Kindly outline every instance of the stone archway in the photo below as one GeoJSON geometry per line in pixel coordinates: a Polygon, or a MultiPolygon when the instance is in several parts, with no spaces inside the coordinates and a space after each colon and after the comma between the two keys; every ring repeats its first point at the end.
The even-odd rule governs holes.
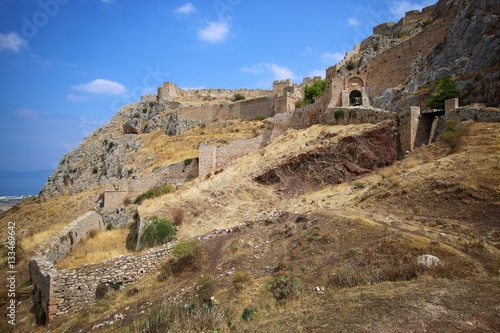
{"type": "Polygon", "coordinates": [[[357,90],[352,90],[349,95],[349,106],[355,106],[362,105],[362,95],[361,91],[357,90]]]}

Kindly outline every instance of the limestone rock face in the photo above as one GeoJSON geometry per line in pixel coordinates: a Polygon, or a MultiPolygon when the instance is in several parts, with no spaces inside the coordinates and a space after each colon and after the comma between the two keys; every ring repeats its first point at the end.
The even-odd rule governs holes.
{"type": "MultiPolygon", "coordinates": [[[[498,59],[500,52],[500,29],[500,4],[495,0],[476,1],[465,1],[440,1],[439,6],[447,6],[447,10],[456,10],[456,14],[452,20],[445,39],[433,49],[425,57],[416,60],[412,67],[412,73],[404,83],[399,87],[388,89],[378,96],[374,96],[373,102],[374,106],[393,111],[400,110],[403,106],[414,105],[425,106],[427,95],[418,91],[422,88],[425,92],[426,85],[444,76],[452,76],[462,92],[461,99],[468,99],[472,102],[481,103],[491,106],[500,106],[500,69],[498,59]]],[[[432,25],[427,29],[433,29],[432,25]]]]}
{"type": "Polygon", "coordinates": [[[158,100],[153,96],[145,96],[139,102],[125,106],[115,114],[109,122],[96,130],[82,141],[77,148],[65,155],[59,165],[50,177],[41,191],[41,195],[51,197],[65,193],[74,194],[104,183],[110,178],[125,179],[131,179],[139,176],[140,166],[134,166],[136,152],[143,148],[144,144],[140,135],[160,129],[167,135],[177,135],[189,129],[201,126],[202,122],[198,120],[193,120],[179,115],[176,110],[181,104],[166,100],[158,100]]]}

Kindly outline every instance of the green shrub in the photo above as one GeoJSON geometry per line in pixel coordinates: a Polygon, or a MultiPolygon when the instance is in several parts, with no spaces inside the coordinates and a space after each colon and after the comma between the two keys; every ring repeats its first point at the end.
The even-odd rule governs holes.
{"type": "Polygon", "coordinates": [[[241,318],[245,321],[251,320],[252,319],[258,314],[258,310],[254,308],[245,308],[243,311],[241,318]]]}
{"type": "Polygon", "coordinates": [[[247,98],[243,95],[238,93],[234,95],[233,100],[234,101],[244,100],[247,98]]]}
{"type": "Polygon", "coordinates": [[[138,196],[134,202],[134,204],[140,205],[144,200],[154,198],[171,192],[174,190],[174,186],[169,184],[162,186],[153,188],[138,196]]]}
{"type": "Polygon", "coordinates": [[[175,258],[175,260],[172,264],[172,273],[176,274],[188,270],[195,270],[199,269],[203,260],[204,256],[203,249],[200,242],[196,239],[190,239],[188,240],[182,240],[172,248],[172,254],[175,258]]]}
{"type": "Polygon", "coordinates": [[[267,283],[268,288],[271,292],[276,300],[281,301],[285,301],[288,299],[293,298],[298,296],[302,290],[300,279],[292,274],[280,272],[267,283]]]}
{"type": "Polygon", "coordinates": [[[427,106],[436,109],[444,109],[446,100],[454,98],[458,98],[460,94],[460,91],[457,86],[455,82],[449,76],[445,76],[440,78],[437,84],[437,88],[435,92],[427,103],[427,106]]]}
{"type": "Polygon", "coordinates": [[[260,121],[264,120],[268,117],[261,115],[257,115],[255,118],[255,120],[260,121]]]}
{"type": "Polygon", "coordinates": [[[337,122],[338,120],[339,122],[339,119],[344,117],[344,111],[340,109],[336,109],[334,112],[334,116],[337,122]]]}
{"type": "Polygon", "coordinates": [[[357,181],[356,183],[355,181],[353,188],[358,190],[366,188],[365,187],[365,183],[361,181],[357,181]]]}
{"type": "Polygon", "coordinates": [[[159,218],[155,216],[147,219],[150,223],[144,230],[143,234],[141,238],[141,244],[146,247],[152,247],[164,244],[172,240],[175,235],[175,228],[173,224],[169,220],[159,218]]]}

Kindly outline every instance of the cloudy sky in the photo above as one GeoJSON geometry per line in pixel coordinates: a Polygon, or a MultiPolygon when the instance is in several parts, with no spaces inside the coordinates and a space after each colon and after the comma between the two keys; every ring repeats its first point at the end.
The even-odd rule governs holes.
{"type": "Polygon", "coordinates": [[[55,168],[65,153],[75,148],[84,137],[109,120],[121,106],[137,101],[141,95],[155,93],[158,85],[168,80],[184,88],[271,88],[273,80],[289,78],[298,83],[306,76],[324,75],[326,68],[335,64],[356,44],[371,34],[374,26],[387,21],[398,21],[407,10],[419,9],[437,2],[426,0],[359,0],[354,2],[330,0],[289,1],[249,0],[180,1],[174,0],[0,0],[0,170],[26,171],[55,168]]]}

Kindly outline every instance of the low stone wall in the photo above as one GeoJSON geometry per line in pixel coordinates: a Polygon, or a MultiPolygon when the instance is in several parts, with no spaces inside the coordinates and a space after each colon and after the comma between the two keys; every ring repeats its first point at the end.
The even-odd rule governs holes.
{"type": "Polygon", "coordinates": [[[69,224],[69,225],[50,239],[47,246],[39,250],[36,256],[29,262],[30,277],[34,287],[33,298],[35,304],[37,320],[45,321],[50,319],[57,314],[58,301],[51,301],[55,298],[54,291],[58,281],[58,276],[57,272],[54,268],[54,263],[61,259],[84,239],[88,238],[90,232],[94,230],[102,230],[104,226],[101,216],[94,211],[90,211],[69,224]]]}
{"type": "Polygon", "coordinates": [[[78,245],[80,241],[87,239],[91,231],[104,229],[104,225],[101,216],[97,213],[93,211],[88,212],[71,223],[49,241],[49,245],[43,253],[44,255],[49,261],[56,262],[61,259],[76,246],[78,245]]]}
{"type": "Polygon", "coordinates": [[[466,106],[468,107],[463,107],[446,110],[445,116],[446,120],[457,120],[459,121],[472,120],[480,122],[500,122],[500,109],[486,108],[474,107],[466,106]]]}
{"type": "Polygon", "coordinates": [[[50,302],[52,314],[59,315],[70,313],[77,313],[95,302],[98,288],[102,288],[119,290],[128,284],[135,281],[144,275],[153,271],[157,270],[160,264],[170,253],[173,245],[169,243],[161,247],[149,250],[146,254],[140,255],[123,255],[98,264],[84,266],[78,269],[57,271],[57,274],[52,277],[52,291],[50,302]]]}

